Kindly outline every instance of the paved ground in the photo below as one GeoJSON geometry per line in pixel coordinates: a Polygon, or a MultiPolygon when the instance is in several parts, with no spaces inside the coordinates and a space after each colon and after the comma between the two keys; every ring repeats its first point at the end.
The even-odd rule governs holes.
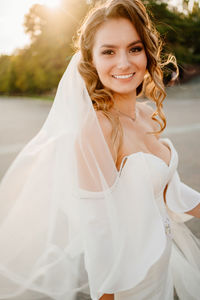
{"type": "MultiPolygon", "coordinates": [[[[179,154],[179,165],[178,169],[182,181],[200,192],[200,106],[200,77],[194,81],[181,87],[174,87],[169,90],[169,95],[165,102],[164,107],[168,122],[167,129],[165,133],[173,142],[179,154]]],[[[16,156],[23,147],[40,129],[51,107],[52,102],[45,100],[45,101],[21,98],[12,98],[0,97],[0,180],[8,167],[16,156]]],[[[200,236],[200,220],[194,219],[186,223],[199,238],[200,236]]]]}
{"type": "Polygon", "coordinates": [[[30,139],[36,135],[45,120],[48,113],[51,107],[52,102],[48,101],[44,101],[28,99],[14,98],[6,98],[0,97],[0,177],[1,179],[6,170],[17,154],[30,139]]]}

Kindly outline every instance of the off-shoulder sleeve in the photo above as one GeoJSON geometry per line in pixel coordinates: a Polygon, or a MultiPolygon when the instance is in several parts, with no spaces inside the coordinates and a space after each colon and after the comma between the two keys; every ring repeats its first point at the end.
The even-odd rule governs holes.
{"type": "Polygon", "coordinates": [[[149,179],[149,175],[145,160],[141,153],[138,153],[127,162],[123,168],[120,176],[109,190],[102,192],[98,192],[80,191],[80,201],[83,242],[84,246],[85,266],[88,274],[90,293],[93,300],[97,300],[105,293],[114,293],[132,288],[143,280],[149,269],[159,258],[162,254],[165,248],[166,242],[166,237],[162,219],[157,206],[155,202],[153,188],[149,179]]]}
{"type": "Polygon", "coordinates": [[[181,182],[177,171],[176,171],[168,185],[168,188],[166,194],[166,201],[168,206],[171,211],[178,213],[184,213],[191,210],[197,206],[200,202],[200,193],[191,188],[182,182],[181,182]]]}
{"type": "Polygon", "coordinates": [[[192,209],[200,203],[200,194],[188,186],[181,182],[177,172],[176,172],[169,184],[166,198],[167,204],[170,210],[169,214],[171,218],[171,227],[173,239],[172,250],[170,262],[174,285],[179,299],[199,299],[200,291],[200,241],[187,227],[184,223],[192,217],[184,213],[192,209]]]}

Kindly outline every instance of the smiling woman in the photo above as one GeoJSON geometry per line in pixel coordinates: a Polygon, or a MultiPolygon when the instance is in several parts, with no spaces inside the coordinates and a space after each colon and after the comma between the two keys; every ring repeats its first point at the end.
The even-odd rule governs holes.
{"type": "Polygon", "coordinates": [[[96,34],[93,52],[93,63],[96,69],[101,82],[106,87],[113,91],[115,96],[115,101],[120,107],[120,102],[117,95],[124,93],[129,96],[136,97],[136,89],[143,81],[147,65],[147,58],[143,44],[135,28],[129,20],[122,18],[112,19],[102,24],[96,34]],[[119,41],[119,36],[121,37],[119,41]]]}
{"type": "Polygon", "coordinates": [[[174,285],[180,300],[190,299],[199,300],[200,288],[200,243],[182,223],[185,219],[186,213],[200,218],[200,194],[182,183],[177,172],[178,156],[172,142],[168,139],[160,138],[159,133],[163,131],[166,123],[161,122],[160,131],[153,114],[165,121],[162,111],[162,103],[165,97],[162,68],[160,55],[161,47],[159,36],[149,18],[141,0],[110,0],[93,9],[86,18],[79,33],[79,50],[72,58],[60,82],[52,108],[40,132],[25,147],[7,171],[0,187],[0,299],[32,299],[39,300],[47,296],[54,300],[71,300],[89,298],[96,300],[173,300],[174,285]],[[155,102],[157,108],[155,114],[147,103],[140,103],[138,97],[142,91],[151,100],[155,102]]]}

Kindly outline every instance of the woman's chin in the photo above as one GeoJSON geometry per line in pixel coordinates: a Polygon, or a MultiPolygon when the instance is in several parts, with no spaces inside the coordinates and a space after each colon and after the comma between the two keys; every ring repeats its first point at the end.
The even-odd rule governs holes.
{"type": "Polygon", "coordinates": [[[115,94],[122,95],[120,96],[127,95],[125,96],[129,95],[132,96],[130,95],[135,95],[136,93],[136,88],[134,89],[112,89],[113,93],[115,94]]]}

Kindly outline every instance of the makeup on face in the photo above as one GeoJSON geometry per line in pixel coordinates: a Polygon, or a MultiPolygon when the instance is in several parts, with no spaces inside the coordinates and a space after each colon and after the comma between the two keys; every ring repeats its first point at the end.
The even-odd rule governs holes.
{"type": "Polygon", "coordinates": [[[93,51],[93,62],[102,84],[110,89],[115,93],[123,94],[132,93],[136,93],[136,89],[140,84],[143,81],[146,70],[147,62],[147,58],[143,44],[133,24],[128,19],[122,18],[117,19],[111,19],[102,24],[96,33],[93,51]]]}

